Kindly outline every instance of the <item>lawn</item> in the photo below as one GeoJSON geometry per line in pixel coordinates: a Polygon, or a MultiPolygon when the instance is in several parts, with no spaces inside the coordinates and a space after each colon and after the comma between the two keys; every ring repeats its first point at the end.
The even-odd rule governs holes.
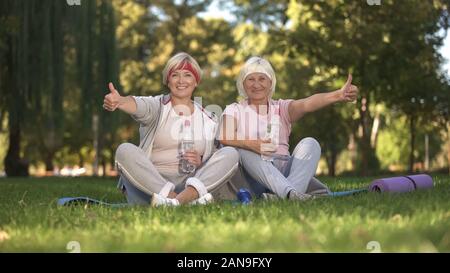
{"type": "MultiPolygon", "coordinates": [[[[191,206],[172,208],[131,207],[123,208],[113,208],[98,206],[83,206],[59,207],[56,203],[58,198],[66,196],[86,196],[112,202],[124,202],[123,196],[115,189],[116,182],[112,179],[90,178],[56,178],[0,179],[0,252],[68,252],[69,242],[76,241],[81,246],[81,252],[371,252],[371,245],[379,245],[381,252],[450,252],[450,176],[433,176],[435,187],[431,190],[402,194],[389,194],[367,193],[346,197],[324,198],[302,203],[282,200],[266,202],[259,201],[247,206],[234,204],[230,202],[219,202],[206,206],[191,206]]],[[[354,189],[367,186],[373,178],[334,178],[325,177],[320,178],[334,190],[354,189]]]]}

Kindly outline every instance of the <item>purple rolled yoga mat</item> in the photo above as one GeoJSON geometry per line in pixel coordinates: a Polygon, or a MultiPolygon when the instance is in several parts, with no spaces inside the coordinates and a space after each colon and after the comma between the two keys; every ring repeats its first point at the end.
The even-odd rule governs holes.
{"type": "Polygon", "coordinates": [[[369,191],[384,192],[408,192],[420,189],[433,188],[433,183],[432,179],[429,175],[423,174],[413,175],[387,178],[379,179],[372,181],[369,187],[369,191]]]}

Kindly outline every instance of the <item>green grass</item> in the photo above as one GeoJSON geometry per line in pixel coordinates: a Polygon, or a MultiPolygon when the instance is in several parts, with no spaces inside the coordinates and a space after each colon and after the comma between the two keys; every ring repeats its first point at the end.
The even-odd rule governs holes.
{"type": "MultiPolygon", "coordinates": [[[[92,178],[0,179],[0,252],[67,252],[66,246],[69,241],[79,241],[82,252],[370,252],[366,245],[371,241],[378,241],[383,252],[450,252],[450,176],[434,176],[435,189],[404,194],[382,194],[370,193],[347,197],[319,199],[304,203],[288,201],[256,202],[248,206],[234,205],[229,202],[216,203],[208,206],[190,206],[174,208],[161,208],[137,207],[116,209],[98,206],[57,207],[56,202],[60,196],[87,196],[112,202],[122,202],[124,197],[115,189],[116,180],[92,178]]],[[[320,178],[334,190],[352,189],[367,186],[372,178],[320,178]]]]}

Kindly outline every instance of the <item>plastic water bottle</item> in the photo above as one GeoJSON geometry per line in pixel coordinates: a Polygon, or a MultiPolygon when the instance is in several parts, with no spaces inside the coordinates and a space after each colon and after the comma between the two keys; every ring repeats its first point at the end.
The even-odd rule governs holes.
{"type": "MultiPolygon", "coordinates": [[[[270,139],[271,137],[271,125],[272,124],[268,123],[266,132],[265,139],[270,139]]],[[[273,161],[273,157],[271,155],[267,155],[261,154],[261,156],[262,160],[267,161],[273,161]]],[[[262,144],[261,145],[261,150],[264,151],[267,149],[270,144],[264,143],[262,144]]]]}
{"type": "Polygon", "coordinates": [[[183,128],[182,129],[181,147],[180,151],[181,157],[181,172],[189,174],[194,172],[196,168],[195,164],[190,164],[188,160],[183,158],[183,157],[186,152],[194,150],[194,144],[193,133],[190,125],[190,121],[185,119],[183,128]]]}
{"type": "MultiPolygon", "coordinates": [[[[267,127],[265,139],[271,139],[271,144],[277,146],[278,146],[279,142],[280,126],[280,114],[279,107],[271,118],[271,122],[267,124],[267,127]]],[[[261,155],[261,158],[266,161],[273,161],[274,159],[272,155],[261,155]]]]}
{"type": "Polygon", "coordinates": [[[247,189],[243,188],[241,188],[237,194],[237,198],[241,203],[246,205],[251,203],[252,198],[250,193],[247,189]]]}

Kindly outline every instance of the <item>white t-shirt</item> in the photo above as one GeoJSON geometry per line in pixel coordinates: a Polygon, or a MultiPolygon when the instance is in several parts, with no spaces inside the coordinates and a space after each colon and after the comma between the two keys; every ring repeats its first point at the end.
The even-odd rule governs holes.
{"type": "Polygon", "coordinates": [[[288,109],[289,105],[293,100],[291,99],[286,100],[281,99],[277,100],[269,100],[268,112],[266,109],[266,114],[258,114],[255,109],[248,104],[248,100],[243,100],[238,103],[234,103],[227,106],[222,115],[226,115],[234,117],[237,121],[237,138],[243,140],[256,140],[265,138],[267,129],[267,126],[275,115],[279,115],[279,137],[277,141],[278,146],[276,154],[285,155],[289,155],[289,138],[291,131],[291,122],[288,109]]]}
{"type": "MultiPolygon", "coordinates": [[[[166,119],[162,121],[161,127],[156,132],[151,155],[151,160],[155,167],[162,176],[170,180],[183,174],[179,174],[179,162],[180,158],[179,151],[179,145],[182,135],[182,126],[185,120],[189,118],[194,134],[194,149],[202,156],[205,150],[205,139],[203,127],[203,120],[202,113],[194,106],[194,113],[189,116],[181,116],[172,108],[166,119]]],[[[172,107],[171,102],[170,101],[168,106],[172,107]]]]}

